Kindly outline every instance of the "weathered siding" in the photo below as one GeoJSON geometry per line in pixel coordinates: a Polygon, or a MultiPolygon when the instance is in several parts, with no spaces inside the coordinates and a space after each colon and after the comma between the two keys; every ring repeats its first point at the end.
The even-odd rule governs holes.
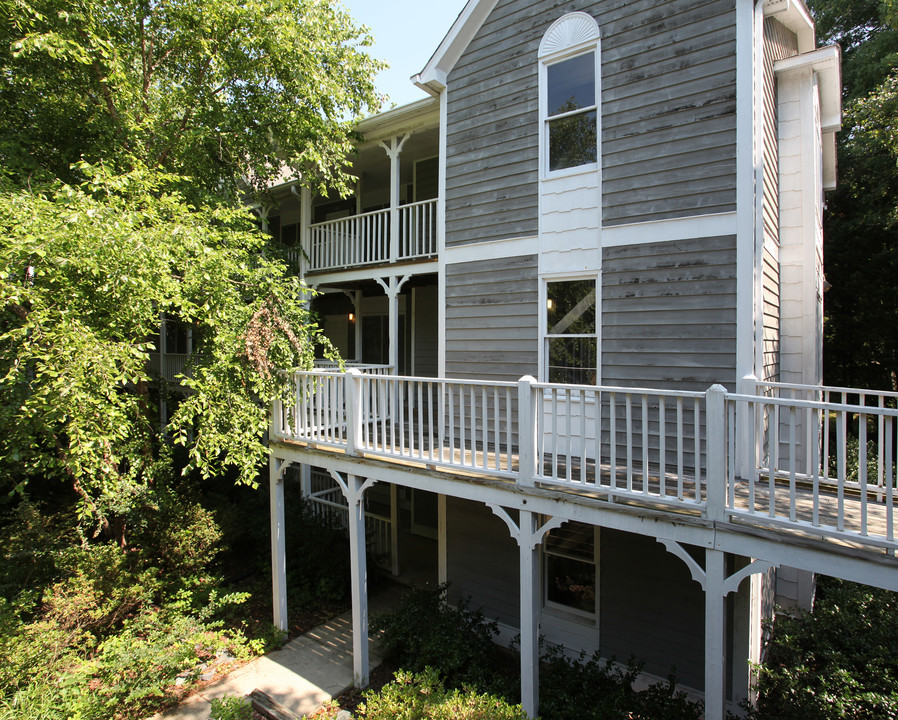
{"type": "Polygon", "coordinates": [[[704,596],[701,588],[692,578],[684,562],[669,553],[652,538],[606,529],[601,534],[600,587],[600,644],[603,657],[615,657],[623,663],[632,656],[645,661],[644,671],[666,678],[674,666],[678,682],[693,688],[703,688],[704,636],[704,596]]]}
{"type": "Polygon", "coordinates": [[[486,616],[513,627],[519,627],[519,555],[517,543],[510,537],[507,525],[483,504],[447,496],[447,574],[449,582],[449,601],[455,603],[468,599],[472,608],[482,608],[486,616]]]}
{"type": "Polygon", "coordinates": [[[605,225],[733,210],[735,206],[735,16],[733,0],[674,0],[661,4],[654,0],[592,0],[500,0],[449,76],[447,148],[447,241],[449,245],[535,235],[538,228],[538,45],[549,25],[569,11],[584,11],[596,18],[602,32],[602,102],[603,212],[605,225]]]}
{"type": "Polygon", "coordinates": [[[423,286],[414,289],[414,351],[414,374],[418,376],[435,377],[438,373],[438,295],[436,286],[423,286]]]}
{"type": "Polygon", "coordinates": [[[763,145],[763,238],[764,244],[762,290],[763,316],[763,358],[762,379],[768,381],[780,381],[780,260],[779,253],[780,237],[778,121],[776,80],[773,67],[776,60],[796,54],[798,50],[797,36],[773,18],[766,18],[764,22],[763,113],[762,141],[763,145]]]}
{"type": "Polygon", "coordinates": [[[721,383],[733,390],[736,379],[736,241],[733,235],[662,243],[615,247],[603,249],[602,294],[602,384],[688,390],[705,390],[713,383],[721,383]]]}
{"type": "Polygon", "coordinates": [[[494,260],[446,265],[446,376],[490,380],[518,380],[522,375],[536,375],[538,358],[538,289],[536,256],[530,255],[494,260]]]}

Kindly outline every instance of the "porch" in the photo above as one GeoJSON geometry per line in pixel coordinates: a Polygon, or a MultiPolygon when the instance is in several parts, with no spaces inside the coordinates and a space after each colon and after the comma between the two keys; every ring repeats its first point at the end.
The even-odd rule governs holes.
{"type": "MultiPolygon", "coordinates": [[[[354,560],[360,681],[364,685],[364,645],[367,625],[364,595],[365,493],[377,483],[388,483],[483,503],[504,522],[520,549],[522,701],[532,715],[538,706],[538,644],[541,609],[538,548],[548,532],[569,520],[649,536],[681,560],[705,592],[705,696],[708,719],[724,717],[726,599],[743,581],[781,564],[898,590],[894,512],[896,394],[764,383],[746,377],[735,394],[718,385],[701,392],[542,383],[529,378],[504,383],[371,374],[353,370],[296,374],[296,406],[272,409],[272,501],[274,562],[279,565],[277,539],[280,474],[291,461],[324,467],[345,499],[354,560]],[[727,575],[727,555],[747,557],[746,565],[727,575]]],[[[440,580],[445,578],[445,555],[440,555],[440,580]]]]}

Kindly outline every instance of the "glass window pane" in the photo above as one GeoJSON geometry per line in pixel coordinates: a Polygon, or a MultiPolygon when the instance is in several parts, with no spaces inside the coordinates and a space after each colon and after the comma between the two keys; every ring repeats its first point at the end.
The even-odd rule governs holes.
{"type": "Polygon", "coordinates": [[[546,571],[547,581],[546,585],[547,599],[552,602],[557,603],[591,613],[595,613],[595,564],[547,554],[546,559],[546,571]]]}
{"type": "Polygon", "coordinates": [[[547,66],[548,98],[547,113],[549,117],[566,112],[595,105],[595,53],[589,53],[547,66]]]}
{"type": "Polygon", "coordinates": [[[569,384],[592,385],[596,384],[597,372],[597,342],[595,337],[567,337],[563,338],[549,338],[549,349],[548,378],[549,383],[564,383],[569,384]]]}
{"type": "Polygon", "coordinates": [[[551,282],[547,284],[547,332],[552,335],[565,334],[590,334],[596,332],[596,284],[594,280],[578,280],[572,281],[551,282]]]}
{"type": "Polygon", "coordinates": [[[597,114],[594,110],[558,119],[549,122],[549,170],[555,170],[589,164],[597,162],[597,114]]]}

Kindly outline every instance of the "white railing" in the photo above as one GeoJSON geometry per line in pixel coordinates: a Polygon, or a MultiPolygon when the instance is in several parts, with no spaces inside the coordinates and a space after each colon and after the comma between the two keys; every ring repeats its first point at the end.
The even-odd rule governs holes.
{"type": "Polygon", "coordinates": [[[399,207],[399,221],[400,225],[399,236],[399,259],[405,260],[428,256],[436,253],[437,249],[436,214],[436,200],[428,200],[404,205],[399,207]]]}
{"type": "MultiPolygon", "coordinates": [[[[348,528],[348,506],[341,489],[328,477],[313,470],[311,474],[311,492],[307,499],[312,517],[328,527],[348,528]]],[[[392,519],[366,510],[365,517],[367,551],[376,564],[385,568],[393,568],[392,519]]]]}
{"type": "Polygon", "coordinates": [[[458,469],[511,480],[524,487],[538,484],[581,493],[600,499],[644,502],[722,522],[734,521],[844,539],[898,550],[894,529],[898,413],[891,394],[840,389],[838,397],[819,388],[764,388],[765,395],[734,394],[717,385],[703,393],[539,383],[528,377],[512,383],[371,375],[352,369],[346,372],[297,373],[297,407],[292,411],[275,408],[275,437],[337,448],[349,455],[366,455],[458,469]],[[845,396],[864,404],[841,402],[845,396]]]}
{"type": "Polygon", "coordinates": [[[436,253],[437,247],[436,212],[437,200],[424,201],[309,225],[309,271],[315,271],[400,261],[430,256],[436,253]],[[395,236],[391,232],[392,226],[397,228],[395,236]]]}
{"type": "Polygon", "coordinates": [[[156,373],[166,380],[171,381],[176,381],[179,375],[183,375],[190,356],[189,354],[171,353],[159,354],[161,353],[149,353],[149,368],[152,372],[156,373]]]}
{"type": "Polygon", "coordinates": [[[374,364],[352,361],[343,361],[343,369],[338,362],[326,360],[315,360],[314,365],[315,369],[331,372],[341,372],[345,369],[353,368],[367,374],[390,375],[394,366],[387,364],[374,364]]]}
{"type": "Polygon", "coordinates": [[[816,388],[765,384],[765,396],[729,395],[727,399],[729,436],[728,509],[768,524],[786,523],[819,535],[848,536],[877,544],[894,544],[894,502],[896,475],[895,435],[898,410],[885,405],[894,399],[894,394],[841,388],[816,388]],[[860,404],[844,403],[842,399],[858,400],[860,404]],[[740,428],[746,438],[739,443],[740,428]],[[820,400],[796,399],[817,396],[820,400]]]}
{"type": "Polygon", "coordinates": [[[702,487],[704,423],[703,412],[705,393],[535,383],[537,408],[534,417],[536,428],[536,477],[543,482],[604,492],[611,497],[618,495],[639,495],[667,501],[701,504],[704,500],[702,487]]]}
{"type": "Polygon", "coordinates": [[[341,267],[351,267],[383,262],[389,259],[389,233],[390,210],[379,210],[349,217],[310,225],[309,230],[309,254],[310,270],[317,270],[341,267]]]}

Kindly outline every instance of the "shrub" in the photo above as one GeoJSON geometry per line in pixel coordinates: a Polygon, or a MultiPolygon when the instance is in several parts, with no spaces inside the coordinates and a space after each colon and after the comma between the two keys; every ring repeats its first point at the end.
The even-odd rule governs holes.
{"type": "Polygon", "coordinates": [[[766,660],[759,668],[759,703],[750,715],[757,720],[827,720],[841,718],[872,720],[898,717],[898,594],[834,579],[820,577],[814,611],[797,617],[778,616],[775,622],[766,660]]]}
{"type": "Polygon", "coordinates": [[[484,690],[503,693],[516,692],[498,670],[504,663],[495,661],[501,650],[492,642],[498,631],[497,623],[487,621],[482,612],[469,609],[465,602],[455,609],[445,602],[446,584],[433,589],[414,589],[406,595],[397,611],[386,616],[374,616],[371,629],[383,632],[381,647],[384,657],[407,671],[422,672],[428,667],[438,668],[447,685],[454,688],[469,684],[484,690]]]}
{"type": "Polygon", "coordinates": [[[565,655],[560,648],[552,648],[542,656],[541,686],[539,711],[542,717],[558,720],[697,720],[702,717],[702,704],[689,700],[684,692],[677,690],[675,677],[671,675],[667,682],[657,683],[642,691],[633,690],[633,685],[643,666],[632,658],[624,669],[612,660],[603,660],[596,654],[588,656],[584,653],[575,658],[565,655]]]}
{"type": "Polygon", "coordinates": [[[251,720],[253,716],[252,706],[245,698],[238,696],[226,696],[219,699],[213,699],[211,702],[210,720],[251,720]]]}
{"type": "MultiPolygon", "coordinates": [[[[480,693],[473,689],[447,690],[435,669],[427,668],[419,674],[401,671],[397,672],[394,680],[379,691],[366,693],[364,704],[359,706],[358,715],[366,720],[527,720],[526,716],[518,705],[513,705],[496,696],[480,693]]],[[[334,720],[338,713],[331,708],[316,716],[321,720],[334,720]]]]}

